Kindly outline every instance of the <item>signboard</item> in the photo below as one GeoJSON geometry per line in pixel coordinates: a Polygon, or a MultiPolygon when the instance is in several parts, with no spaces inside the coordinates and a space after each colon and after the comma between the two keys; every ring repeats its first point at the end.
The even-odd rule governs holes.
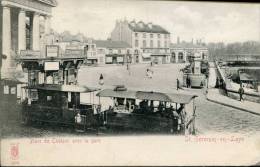
{"type": "Polygon", "coordinates": [[[118,64],[119,63],[124,61],[124,60],[122,56],[118,56],[117,59],[118,64]]]}
{"type": "Polygon", "coordinates": [[[59,62],[45,62],[44,65],[44,70],[47,71],[55,71],[59,70],[59,62]]]}
{"type": "Polygon", "coordinates": [[[66,49],[65,51],[65,55],[68,56],[76,56],[80,57],[84,55],[84,50],[82,49],[66,49]]]}
{"type": "Polygon", "coordinates": [[[46,57],[58,57],[59,50],[59,46],[57,45],[47,45],[46,48],[46,57]]]}
{"type": "Polygon", "coordinates": [[[112,63],[112,57],[106,57],[106,63],[112,63]]]}
{"type": "Polygon", "coordinates": [[[20,52],[20,56],[23,57],[29,57],[27,58],[34,57],[40,57],[40,51],[26,50],[21,50],[20,52]]]}

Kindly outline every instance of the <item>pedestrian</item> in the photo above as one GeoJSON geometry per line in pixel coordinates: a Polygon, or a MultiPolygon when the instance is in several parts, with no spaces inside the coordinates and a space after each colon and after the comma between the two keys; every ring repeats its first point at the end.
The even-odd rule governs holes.
{"type": "Polygon", "coordinates": [[[240,101],[245,100],[243,98],[244,90],[242,86],[242,84],[240,84],[240,87],[238,91],[240,97],[240,101]]]}
{"type": "Polygon", "coordinates": [[[219,78],[217,77],[216,79],[216,83],[215,88],[219,88],[219,78]]]}
{"type": "Polygon", "coordinates": [[[104,78],[102,74],[101,74],[99,78],[99,84],[102,85],[104,84],[104,78]]]}
{"type": "Polygon", "coordinates": [[[178,77],[177,80],[177,91],[180,87],[180,85],[178,77]]]}
{"type": "Polygon", "coordinates": [[[147,67],[146,71],[146,75],[148,78],[149,69],[147,67]]]}
{"type": "Polygon", "coordinates": [[[152,67],[153,66],[153,62],[151,60],[150,66],[152,67]]]}
{"type": "Polygon", "coordinates": [[[131,74],[130,69],[130,67],[128,63],[127,64],[127,69],[129,76],[131,74]]]}
{"type": "Polygon", "coordinates": [[[189,76],[187,76],[187,82],[186,80],[187,84],[187,88],[190,88],[191,86],[191,81],[189,76]]]}
{"type": "Polygon", "coordinates": [[[81,132],[81,123],[82,121],[81,116],[79,111],[77,111],[77,114],[75,116],[75,130],[79,132],[81,132]]]}
{"type": "Polygon", "coordinates": [[[189,82],[188,79],[189,81],[189,76],[187,74],[186,81],[186,86],[188,89],[189,85],[188,86],[189,82]]]}

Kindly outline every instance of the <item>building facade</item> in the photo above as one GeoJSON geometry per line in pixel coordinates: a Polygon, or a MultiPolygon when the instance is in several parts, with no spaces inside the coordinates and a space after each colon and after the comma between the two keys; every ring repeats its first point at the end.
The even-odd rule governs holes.
{"type": "Polygon", "coordinates": [[[1,4],[0,11],[1,24],[0,29],[0,36],[2,44],[0,49],[1,53],[1,59],[0,57],[1,65],[1,78],[12,78],[14,70],[16,65],[14,60],[17,56],[21,54],[21,51],[31,51],[37,55],[41,54],[41,50],[45,50],[43,46],[45,36],[50,33],[50,23],[52,8],[57,6],[57,2],[54,0],[1,0],[0,3],[1,4]]]}
{"type": "Polygon", "coordinates": [[[148,63],[152,62],[159,63],[170,63],[170,33],[165,29],[158,25],[151,23],[145,23],[142,21],[137,22],[134,20],[130,22],[126,20],[122,21],[117,21],[114,29],[111,34],[111,41],[123,41],[129,44],[133,50],[133,63],[143,63],[147,62],[148,63]]]}
{"type": "Polygon", "coordinates": [[[199,55],[200,58],[198,59],[204,60],[208,60],[208,56],[209,54],[208,49],[207,47],[200,44],[196,44],[184,42],[180,43],[177,43],[173,44],[173,42],[170,46],[170,52],[171,54],[170,59],[170,63],[185,63],[192,59],[192,57],[196,57],[197,59],[199,55]]]}
{"type": "MultiPolygon", "coordinates": [[[[93,55],[93,59],[96,59],[98,64],[121,64],[130,63],[133,61],[132,58],[132,51],[131,46],[127,43],[122,41],[102,40],[94,40],[91,47],[88,48],[92,48],[88,50],[91,51],[93,51],[94,49],[93,55]]],[[[88,56],[89,59],[92,56],[88,56]]]]}

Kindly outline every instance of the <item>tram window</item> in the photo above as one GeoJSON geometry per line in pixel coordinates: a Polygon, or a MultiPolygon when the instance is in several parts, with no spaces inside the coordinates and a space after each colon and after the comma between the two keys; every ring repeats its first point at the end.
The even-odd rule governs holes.
{"type": "Polygon", "coordinates": [[[47,96],[47,101],[51,101],[52,100],[52,96],[47,96]]]}
{"type": "Polygon", "coordinates": [[[68,102],[71,102],[71,92],[68,92],[68,102]]]}
{"type": "Polygon", "coordinates": [[[16,94],[16,87],[11,87],[11,94],[16,94]]]}
{"type": "Polygon", "coordinates": [[[9,94],[9,86],[8,85],[4,85],[4,94],[9,94]]]}

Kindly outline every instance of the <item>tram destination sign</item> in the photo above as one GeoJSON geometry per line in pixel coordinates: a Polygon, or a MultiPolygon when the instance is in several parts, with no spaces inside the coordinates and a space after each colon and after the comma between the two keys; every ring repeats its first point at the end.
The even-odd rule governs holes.
{"type": "Polygon", "coordinates": [[[46,48],[46,57],[58,57],[59,51],[59,46],[57,45],[47,45],[46,48]]]}

